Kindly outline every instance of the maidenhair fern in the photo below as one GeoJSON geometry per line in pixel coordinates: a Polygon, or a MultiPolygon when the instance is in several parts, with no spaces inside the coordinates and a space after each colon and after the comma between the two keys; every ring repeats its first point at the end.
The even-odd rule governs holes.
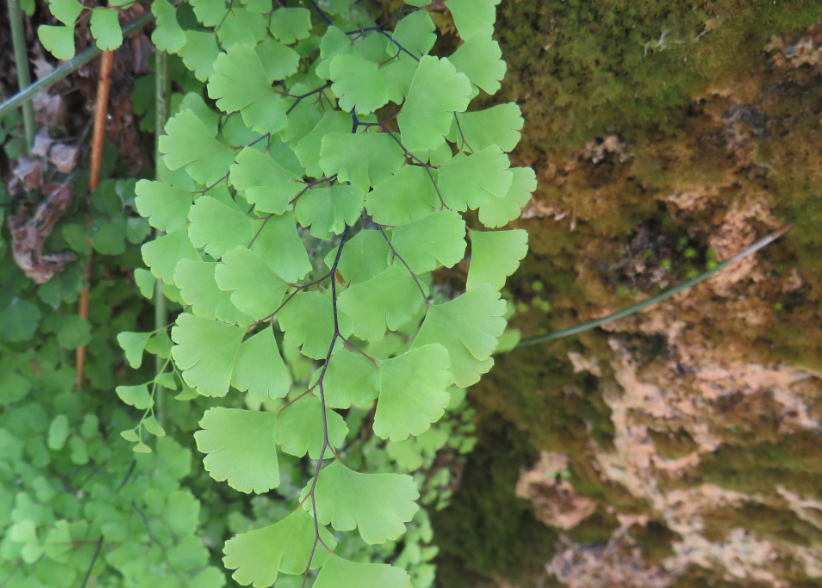
{"type": "MultiPolygon", "coordinates": [[[[163,235],[141,247],[149,271],[134,275],[142,291],[150,294],[154,279],[161,280],[167,295],[185,307],[170,329],[171,349],[165,331],[120,334],[119,340],[132,367],[139,367],[144,348],[169,360],[152,382],[116,389],[122,401],[144,412],[136,426],[121,433],[139,452],[151,451],[148,435],[166,435],[153,415],[156,387],[181,390],[181,399],[246,394],[244,408],[211,407],[202,416],[194,437],[209,475],[243,493],[265,493],[283,483],[278,464],[285,455],[314,460],[297,508],[270,526],[238,534],[225,544],[223,562],[239,584],[263,587],[291,574],[319,588],[398,588],[410,585],[410,576],[400,566],[356,561],[335,550],[346,532],[357,533],[368,546],[398,539],[416,514],[423,481],[395,471],[371,471],[349,455],[349,427],[358,418],[370,438],[385,440],[397,463],[422,465],[446,441],[422,437],[493,365],[492,355],[506,326],[506,304],[499,291],[527,252],[527,236],[523,230],[493,231],[518,217],[536,183],[532,169],[510,167],[508,153],[516,146],[523,121],[515,103],[468,113],[470,101],[481,92],[496,93],[506,68],[493,35],[497,0],[409,0],[387,19],[376,23],[365,2],[322,0],[299,2],[196,0],[176,5],[154,0],[157,23],[152,38],[158,48],[179,55],[205,90],[185,95],[160,140],[160,181],[141,180],[136,188],[135,208],[163,235]],[[442,269],[466,263],[467,291],[456,296],[441,286],[442,269]],[[438,37],[432,13],[443,30],[457,31],[462,43],[450,57],[431,55],[438,37]]],[[[75,0],[55,0],[49,5],[61,25],[39,28],[43,45],[63,60],[74,54],[73,27],[85,9],[75,0]]],[[[91,11],[91,31],[102,49],[120,44],[116,5],[91,11]]]]}

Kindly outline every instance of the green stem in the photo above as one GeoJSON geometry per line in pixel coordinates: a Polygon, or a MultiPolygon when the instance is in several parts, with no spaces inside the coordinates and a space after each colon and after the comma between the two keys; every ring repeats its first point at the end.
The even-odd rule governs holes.
{"type": "Polygon", "coordinates": [[[628,307],[610,315],[580,324],[576,326],[551,333],[522,340],[516,347],[526,346],[559,339],[580,333],[619,319],[624,318],[669,298],[703,281],[712,275],[724,269],[742,259],[754,253],[777,239],[793,228],[795,223],[791,223],[766,237],[725,261],[720,263],[715,267],[698,276],[671,288],[651,298],[628,307]]]}
{"type": "MultiPolygon", "coordinates": [[[[66,77],[102,53],[96,45],[87,49],[62,65],[56,68],[48,75],[35,82],[24,87],[17,93],[0,105],[0,119],[14,109],[28,102],[36,93],[49,87],[66,77]]],[[[137,18],[122,29],[122,33],[124,38],[154,20],[154,15],[149,12],[137,18]]],[[[9,0],[9,4],[17,4],[20,0],[9,0]]]]}
{"type": "MultiPolygon", "coordinates": [[[[158,162],[160,157],[159,141],[169,116],[169,109],[170,83],[168,61],[168,54],[163,51],[157,51],[155,64],[156,90],[155,94],[156,110],[155,145],[155,179],[160,180],[160,175],[158,162]]],[[[163,292],[163,280],[157,279],[155,286],[155,304],[154,308],[155,328],[159,331],[165,328],[167,321],[167,302],[163,292]]],[[[156,402],[157,406],[157,420],[161,427],[165,429],[165,394],[161,386],[157,392],[156,402]]],[[[156,373],[161,373],[165,368],[164,360],[158,355],[155,359],[156,373]]],[[[156,239],[163,235],[163,231],[157,230],[155,235],[156,239]]]]}
{"type": "MultiPolygon", "coordinates": [[[[19,88],[23,90],[30,86],[31,82],[24,27],[23,14],[21,10],[19,0],[8,0],[9,17],[12,36],[14,54],[19,88]]],[[[34,139],[34,129],[35,123],[33,106],[30,101],[26,101],[22,105],[24,127],[26,140],[25,145],[25,155],[30,155],[34,139]]],[[[0,110],[0,119],[4,115],[4,111],[0,110]]]]}

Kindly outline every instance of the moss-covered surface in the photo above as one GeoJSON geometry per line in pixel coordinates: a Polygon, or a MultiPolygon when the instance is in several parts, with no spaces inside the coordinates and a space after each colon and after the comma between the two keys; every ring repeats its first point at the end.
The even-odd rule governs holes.
{"type": "MultiPolygon", "coordinates": [[[[761,276],[733,286],[721,297],[708,287],[691,291],[692,304],[677,305],[677,319],[686,325],[681,341],[705,346],[729,360],[766,365],[781,362],[822,372],[822,118],[822,62],[811,60],[797,67],[784,64],[785,48],[803,37],[822,47],[822,30],[808,27],[822,21],[822,4],[810,1],[680,0],[501,0],[497,34],[509,67],[504,89],[485,103],[518,102],[527,122],[515,162],[535,167],[540,181],[533,218],[517,222],[530,233],[530,253],[510,282],[506,294],[519,308],[511,322],[529,336],[565,328],[622,307],[703,270],[717,255],[709,242],[734,211],[751,202],[768,213],[740,218],[751,235],[761,237],[783,222],[798,222],[786,238],[757,255],[761,276]],[[785,289],[798,272],[802,286],[785,289]]],[[[459,569],[516,578],[533,570],[534,558],[523,564],[516,551],[485,549],[487,509],[507,491],[512,500],[516,469],[535,460],[520,444],[567,455],[574,490],[599,502],[597,513],[572,533],[579,542],[603,541],[613,528],[615,513],[652,515],[649,505],[618,484],[604,480],[592,452],[613,448],[614,426],[603,395],[619,389],[607,363],[613,356],[606,333],[597,330],[570,340],[520,349],[497,359],[497,366],[471,392],[487,423],[503,418],[524,435],[512,446],[507,428],[487,427],[451,508],[434,517],[444,555],[438,583],[445,588],[473,585],[459,569]],[[568,351],[599,360],[600,376],[574,372],[568,351]],[[505,484],[490,474],[492,462],[509,468],[505,484]]],[[[684,476],[657,475],[663,490],[713,483],[725,489],[761,495],[771,507],[753,502],[739,509],[719,509],[705,533],[722,538],[733,528],[744,527],[769,540],[796,545],[817,544],[817,529],[778,507],[777,484],[801,495],[822,498],[822,436],[810,433],[786,434],[780,427],[778,402],[769,394],[749,395],[742,392],[711,401],[714,431],[725,443],[684,476]]],[[[647,373],[671,361],[666,340],[633,331],[620,336],[647,373]]],[[[675,536],[659,522],[632,528],[630,533],[650,563],[669,557],[675,536]]],[[[658,452],[669,460],[686,456],[696,448],[688,433],[675,427],[649,430],[658,452]]],[[[730,583],[715,572],[694,567],[673,585],[677,588],[728,588],[759,585],[730,583]]],[[[502,538],[522,526],[527,511],[493,509],[492,519],[502,538]],[[512,517],[507,529],[501,514],[512,517]]],[[[794,586],[818,585],[801,575],[802,566],[786,560],[773,567],[794,586]]],[[[813,418],[822,418],[822,390],[809,390],[813,418]]]]}

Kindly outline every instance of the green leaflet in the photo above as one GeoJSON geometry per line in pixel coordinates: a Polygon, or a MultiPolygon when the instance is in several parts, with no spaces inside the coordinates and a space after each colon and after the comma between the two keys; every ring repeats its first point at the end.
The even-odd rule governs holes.
{"type": "Polygon", "coordinates": [[[467,387],[479,381],[481,374],[487,373],[494,364],[491,356],[506,325],[506,321],[503,317],[506,309],[505,301],[500,299],[500,295],[488,284],[481,284],[477,288],[441,305],[435,305],[430,308],[421,328],[412,345],[412,349],[435,343],[439,343],[446,347],[449,353],[455,384],[460,387],[467,387]]]}
{"type": "Polygon", "coordinates": [[[307,175],[318,178],[324,175],[320,166],[320,154],[323,137],[331,133],[350,133],[352,124],[349,114],[338,111],[326,111],[315,127],[301,139],[294,150],[301,164],[306,170],[307,175]]]}
{"type": "Polygon", "coordinates": [[[379,437],[393,441],[402,441],[410,435],[418,435],[428,429],[431,423],[440,419],[451,398],[446,390],[453,378],[449,370],[450,363],[448,351],[441,345],[434,344],[419,347],[399,356],[380,363],[380,391],[373,427],[374,433],[379,437]]]}
{"type": "Polygon", "coordinates": [[[310,227],[310,232],[314,237],[326,240],[330,238],[332,234],[341,234],[346,225],[353,226],[359,218],[363,207],[364,197],[364,191],[355,185],[338,185],[329,187],[322,187],[311,189],[300,197],[295,206],[295,216],[300,225],[304,227],[310,227]]]}
{"type": "Polygon", "coordinates": [[[161,182],[146,180],[140,180],[136,185],[136,192],[135,205],[140,215],[147,218],[151,226],[165,232],[171,232],[183,226],[188,220],[188,215],[192,202],[192,197],[189,192],[173,187],[161,182]]]}
{"type": "Polygon", "coordinates": [[[231,384],[240,391],[247,391],[249,395],[262,401],[287,396],[291,383],[290,374],[281,357],[272,329],[266,328],[245,341],[240,346],[235,362],[232,375],[231,384]]]}
{"type": "Polygon", "coordinates": [[[176,345],[172,349],[172,355],[176,364],[183,372],[183,378],[187,384],[205,396],[224,396],[228,391],[235,360],[246,329],[216,322],[189,314],[183,313],[178,316],[176,326],[172,329],[171,337],[176,345]]]}
{"type": "Polygon", "coordinates": [[[255,49],[251,46],[238,44],[228,49],[226,53],[221,53],[214,63],[215,73],[209,78],[208,89],[209,97],[217,100],[217,106],[226,113],[240,111],[246,125],[256,132],[266,132],[275,133],[286,127],[288,122],[281,97],[271,87],[272,78],[268,76],[255,49]]]}
{"type": "Polygon", "coordinates": [[[268,38],[254,48],[255,49],[268,78],[272,80],[283,80],[297,72],[300,58],[299,54],[291,48],[278,42],[273,39],[268,38]]]}
{"type": "MultiPolygon", "coordinates": [[[[396,263],[369,280],[350,287],[338,296],[338,308],[352,319],[354,326],[354,335],[365,340],[381,340],[385,335],[386,328],[394,331],[407,322],[420,310],[425,301],[416,281],[406,268],[396,263]]],[[[426,294],[428,290],[423,287],[426,294]]]]}
{"type": "Polygon", "coordinates": [[[519,217],[522,208],[527,205],[531,198],[531,193],[536,189],[537,185],[535,174],[532,168],[511,168],[513,179],[511,187],[504,198],[494,198],[490,199],[479,207],[479,218],[484,225],[490,228],[502,227],[511,221],[519,217]]]}
{"type": "Polygon", "coordinates": [[[251,248],[275,273],[288,283],[294,283],[305,277],[312,268],[307,252],[297,232],[295,219],[291,213],[286,213],[281,216],[275,216],[265,221],[259,221],[264,225],[258,231],[257,236],[251,248]]]}
{"type": "Polygon", "coordinates": [[[411,588],[412,584],[408,573],[401,568],[385,564],[358,563],[345,560],[338,556],[331,554],[321,570],[313,588],[411,588]]]}
{"type": "MultiPolygon", "coordinates": [[[[358,529],[363,540],[369,544],[380,544],[399,537],[405,530],[405,524],[411,520],[419,508],[415,501],[420,495],[411,476],[396,474],[368,474],[355,472],[335,460],[319,473],[315,491],[317,519],[324,524],[331,524],[333,528],[339,531],[358,529]]],[[[311,485],[310,480],[300,497],[304,499],[311,485]]],[[[304,504],[304,509],[312,508],[308,499],[304,504]]]]}
{"type": "Polygon", "coordinates": [[[45,48],[57,58],[63,60],[68,60],[74,57],[75,52],[74,37],[74,26],[57,26],[41,25],[38,29],[38,38],[45,48]]]}
{"type": "Polygon", "coordinates": [[[303,39],[309,36],[311,28],[311,24],[310,11],[305,8],[298,7],[296,8],[279,8],[272,13],[269,23],[269,28],[272,35],[275,39],[286,45],[292,44],[298,40],[303,39]]]}
{"type": "Polygon", "coordinates": [[[141,249],[143,260],[150,269],[153,275],[161,279],[167,284],[175,284],[175,270],[179,260],[187,259],[200,261],[201,257],[190,241],[188,234],[188,228],[184,226],[143,245],[141,249]]]}
{"type": "Polygon", "coordinates": [[[454,112],[463,112],[467,108],[471,91],[471,83],[465,75],[457,72],[448,59],[425,56],[421,60],[415,74],[405,103],[397,120],[402,134],[402,141],[406,149],[413,152],[431,149],[435,149],[443,143],[450,129],[454,112]]]}
{"type": "Polygon", "coordinates": [[[220,52],[217,43],[215,36],[212,32],[205,31],[205,32],[189,30],[185,30],[186,43],[180,51],[180,55],[183,59],[185,66],[190,69],[198,80],[205,82],[214,72],[214,63],[220,52]]]}
{"type": "Polygon", "coordinates": [[[134,369],[138,369],[142,363],[143,352],[148,341],[153,333],[126,332],[122,332],[117,335],[117,342],[124,351],[125,355],[130,367],[134,369]]]}
{"type": "Polygon", "coordinates": [[[498,43],[492,39],[490,34],[476,34],[465,41],[449,59],[459,72],[464,73],[469,79],[473,83],[490,94],[496,93],[501,88],[500,81],[504,78],[507,68],[506,63],[501,60],[502,53],[498,43]]]}
{"type": "Polygon", "coordinates": [[[268,155],[252,148],[245,148],[236,157],[237,163],[230,167],[230,181],[245,197],[250,204],[254,204],[257,213],[270,213],[280,215],[290,208],[290,201],[306,187],[298,176],[283,168],[268,155]]]}
{"type": "Polygon", "coordinates": [[[152,14],[155,14],[157,24],[151,38],[158,50],[173,53],[178,53],[186,43],[186,37],[184,31],[180,26],[176,16],[176,10],[168,0],[153,0],[151,7],[152,14]]]}
{"type": "Polygon", "coordinates": [[[93,9],[90,20],[90,27],[91,33],[96,40],[96,46],[102,50],[113,50],[119,47],[122,43],[123,39],[117,11],[113,9],[100,7],[93,9]]]}
{"type": "Polygon", "coordinates": [[[329,362],[324,379],[324,397],[328,407],[346,409],[352,405],[360,407],[366,407],[378,397],[380,374],[377,366],[359,352],[354,350],[344,349],[332,357],[329,362]]]}
{"type": "Polygon", "coordinates": [[[277,413],[215,407],[207,410],[199,424],[203,430],[197,431],[194,435],[198,451],[207,454],[203,461],[206,470],[216,481],[227,481],[232,488],[245,493],[263,493],[279,485],[279,470],[275,440],[275,431],[277,419],[277,413]]]}
{"type": "MultiPolygon", "coordinates": [[[[337,267],[338,272],[349,285],[354,285],[371,279],[385,270],[389,264],[390,251],[385,239],[380,231],[370,230],[363,230],[346,242],[337,267]]],[[[338,248],[336,247],[329,252],[324,261],[325,265],[330,269],[333,265],[338,248]]]]}
{"type": "Polygon", "coordinates": [[[520,131],[524,124],[519,106],[515,103],[506,103],[484,110],[458,114],[448,138],[462,149],[475,152],[483,150],[490,146],[497,145],[505,152],[511,152],[519,142],[521,135],[520,131]]]}
{"type": "Polygon", "coordinates": [[[404,151],[388,133],[369,133],[353,134],[349,133],[328,133],[322,139],[320,166],[327,177],[336,174],[339,182],[349,181],[364,191],[383,182],[399,171],[404,162],[404,151]]]}
{"type": "MultiPolygon", "coordinates": [[[[279,414],[277,422],[278,429],[277,442],[285,453],[298,457],[302,457],[308,454],[311,459],[319,459],[323,445],[323,423],[321,403],[316,396],[308,395],[286,408],[279,414]]],[[[332,410],[326,409],[329,442],[332,447],[340,447],[343,443],[348,432],[348,428],[340,415],[332,410]]],[[[327,449],[323,458],[331,457],[331,450],[327,449]]]]}
{"type": "MultiPolygon", "coordinates": [[[[226,542],[223,561],[226,568],[236,570],[231,577],[241,585],[253,584],[254,588],[266,588],[274,584],[280,572],[291,574],[302,574],[308,565],[314,543],[315,533],[313,520],[303,509],[298,509],[276,524],[238,535],[226,542]]],[[[325,549],[316,550],[311,564],[313,569],[323,565],[328,555],[325,549]]],[[[330,549],[334,549],[336,542],[330,532],[325,527],[320,527],[320,535],[323,541],[330,549]]]]}
{"type": "Polygon", "coordinates": [[[438,185],[443,198],[447,206],[458,211],[464,211],[468,208],[476,209],[493,197],[504,198],[513,183],[513,174],[509,169],[510,163],[508,157],[496,146],[491,146],[466,157],[454,158],[439,169],[438,185]]]}
{"type": "Polygon", "coordinates": [[[475,290],[485,283],[489,284],[496,290],[501,290],[505,284],[506,278],[514,273],[519,268],[519,263],[525,256],[527,252],[528,232],[520,230],[489,232],[471,231],[471,263],[469,269],[466,286],[467,291],[475,290]]]}
{"type": "Polygon", "coordinates": [[[191,5],[198,20],[203,24],[209,27],[217,26],[223,19],[227,11],[225,1],[223,0],[190,0],[191,5]]]}
{"type": "MultiPolygon", "coordinates": [[[[431,49],[436,41],[435,26],[428,11],[417,11],[411,13],[400,20],[395,27],[392,38],[407,51],[420,58],[427,54],[431,49]]],[[[411,59],[408,55],[403,53],[396,44],[390,43],[386,52],[392,57],[399,52],[400,58],[411,59]]]]}
{"type": "MultiPolygon", "coordinates": [[[[276,316],[287,340],[294,345],[301,348],[303,354],[314,359],[324,359],[328,354],[334,332],[334,326],[332,306],[330,300],[318,292],[300,292],[293,297],[276,316]]],[[[353,329],[350,318],[340,312],[339,318],[341,334],[345,337],[349,336],[353,329]]],[[[338,340],[337,345],[343,343],[338,340]]]]}
{"type": "Polygon", "coordinates": [[[119,398],[125,403],[138,409],[145,410],[153,407],[153,399],[149,393],[147,384],[142,384],[133,386],[117,386],[115,390],[119,398]]]}
{"type": "Polygon", "coordinates": [[[228,251],[238,247],[247,247],[254,235],[254,228],[252,219],[238,211],[209,196],[201,196],[190,209],[189,216],[191,223],[188,229],[188,234],[194,247],[204,248],[205,252],[215,258],[220,258],[228,251]]]}
{"type": "Polygon", "coordinates": [[[198,116],[192,110],[183,110],[169,120],[165,128],[166,134],[159,138],[159,151],[164,154],[164,160],[169,169],[174,170],[184,167],[195,181],[209,185],[215,183],[224,176],[224,172],[233,161],[233,154],[231,150],[215,139],[198,116]]]}
{"type": "Polygon", "coordinates": [[[65,25],[72,27],[75,25],[76,21],[83,9],[83,5],[76,0],[51,0],[48,5],[50,13],[59,21],[65,25]]]}
{"type": "Polygon", "coordinates": [[[395,251],[410,267],[416,273],[431,271],[443,266],[452,267],[464,257],[466,245],[465,238],[465,222],[458,213],[451,211],[442,211],[427,216],[418,221],[397,227],[393,231],[391,241],[395,251]]]}
{"type": "Polygon", "coordinates": [[[365,205],[368,213],[376,223],[387,225],[400,225],[416,221],[430,214],[439,208],[440,204],[436,189],[427,170],[420,166],[404,165],[397,174],[376,186],[366,197],[365,205]]]}
{"type": "Polygon", "coordinates": [[[215,319],[245,327],[251,324],[255,319],[241,311],[231,300],[232,293],[221,289],[218,286],[215,274],[219,263],[196,261],[184,259],[178,263],[174,276],[176,285],[180,289],[183,300],[190,305],[194,315],[210,319],[215,319]]]}
{"type": "Polygon", "coordinates": [[[447,0],[445,4],[452,14],[459,34],[464,39],[468,39],[478,34],[484,34],[491,36],[496,18],[496,7],[501,0],[447,0]]]}
{"type": "Polygon", "coordinates": [[[330,78],[333,82],[332,89],[339,99],[339,107],[346,111],[353,111],[359,114],[367,114],[375,111],[386,104],[389,99],[388,83],[379,71],[378,64],[354,55],[345,54],[334,57],[330,64],[330,78]]]}
{"type": "Polygon", "coordinates": [[[287,284],[276,274],[271,269],[260,256],[244,247],[238,247],[224,254],[221,264],[216,267],[215,276],[218,287],[223,290],[232,292],[231,301],[239,310],[247,314],[254,320],[260,320],[273,314],[280,305],[287,289],[287,284]]]}
{"type": "Polygon", "coordinates": [[[266,38],[266,19],[260,14],[234,5],[228,13],[216,32],[221,44],[225,50],[238,45],[254,46],[266,38]]]}

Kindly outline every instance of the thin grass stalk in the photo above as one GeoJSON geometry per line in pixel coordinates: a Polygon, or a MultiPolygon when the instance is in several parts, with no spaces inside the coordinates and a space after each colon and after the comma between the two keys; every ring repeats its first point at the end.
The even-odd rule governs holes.
{"type": "MultiPolygon", "coordinates": [[[[29,63],[25,36],[23,16],[19,0],[8,0],[9,17],[19,89],[23,90],[31,85],[29,63]]],[[[25,137],[25,154],[30,156],[35,134],[34,130],[35,124],[33,105],[29,100],[21,104],[22,109],[25,137]]]]}

